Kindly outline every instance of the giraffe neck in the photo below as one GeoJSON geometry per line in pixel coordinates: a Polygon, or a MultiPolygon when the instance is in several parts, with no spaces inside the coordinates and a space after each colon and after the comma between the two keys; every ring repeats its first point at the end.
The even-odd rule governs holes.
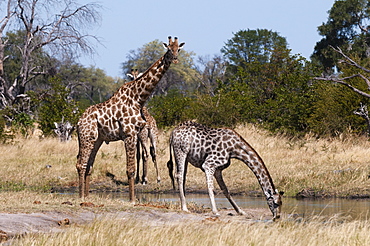
{"type": "Polygon", "coordinates": [[[254,149],[245,141],[244,142],[244,147],[242,147],[243,151],[242,150],[241,156],[235,158],[239,159],[245,163],[252,171],[255,175],[267,199],[269,199],[272,195],[276,193],[276,190],[271,177],[262,159],[254,149]]]}
{"type": "Polygon", "coordinates": [[[136,100],[140,103],[138,104],[144,105],[144,104],[151,94],[155,87],[168,69],[170,67],[173,57],[171,52],[169,50],[150,67],[138,78],[132,82],[132,88],[137,96],[136,100]]]}

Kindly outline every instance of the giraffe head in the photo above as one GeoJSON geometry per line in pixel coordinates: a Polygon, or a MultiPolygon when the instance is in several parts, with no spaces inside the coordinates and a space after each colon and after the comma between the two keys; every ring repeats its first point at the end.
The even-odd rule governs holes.
{"type": "Polygon", "coordinates": [[[126,75],[132,80],[134,80],[141,76],[142,74],[143,73],[139,73],[138,70],[139,69],[131,69],[131,73],[127,73],[126,75]]]}
{"type": "Polygon", "coordinates": [[[164,43],[163,44],[164,46],[172,56],[172,61],[174,64],[178,63],[178,54],[179,52],[185,44],[184,42],[179,44],[178,42],[178,38],[176,37],[175,37],[173,42],[171,36],[169,36],[168,39],[169,39],[168,44],[164,43]]]}
{"type": "Polygon", "coordinates": [[[273,220],[280,218],[280,215],[282,203],[282,194],[283,196],[284,192],[279,192],[276,188],[275,190],[272,194],[271,190],[268,191],[267,198],[267,202],[270,209],[273,215],[273,220]]]}

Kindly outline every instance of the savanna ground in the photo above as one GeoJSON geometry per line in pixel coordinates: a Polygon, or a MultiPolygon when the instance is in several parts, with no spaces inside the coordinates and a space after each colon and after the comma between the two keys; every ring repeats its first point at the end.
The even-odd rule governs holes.
{"type": "MultiPolygon", "coordinates": [[[[137,245],[331,245],[370,245],[369,220],[354,220],[334,215],[330,217],[314,216],[303,218],[292,217],[283,211],[283,217],[278,221],[272,222],[270,212],[266,206],[259,209],[245,209],[247,216],[236,216],[233,210],[221,209],[221,217],[213,217],[209,209],[196,204],[189,204],[190,214],[179,211],[179,203],[153,202],[130,204],[128,200],[99,195],[98,191],[121,192],[127,194],[126,160],[123,142],[117,142],[102,146],[97,156],[92,177],[92,191],[88,199],[82,200],[77,195],[77,173],[75,167],[78,147],[76,139],[66,143],[60,143],[55,139],[25,139],[18,138],[11,144],[0,145],[0,241],[9,245],[116,245],[120,244],[137,245]],[[68,195],[60,195],[60,193],[73,193],[68,195]]],[[[278,189],[284,191],[286,196],[293,196],[323,198],[328,197],[359,198],[366,199],[370,197],[370,190],[368,157],[370,153],[370,143],[367,138],[342,135],[332,139],[317,139],[312,136],[307,136],[302,139],[289,139],[283,136],[272,135],[252,125],[243,125],[236,129],[255,149],[262,157],[278,189]]],[[[223,172],[225,181],[232,193],[250,196],[263,196],[254,174],[242,162],[234,160],[228,169],[223,172]]],[[[159,193],[172,192],[170,179],[168,177],[166,163],[169,158],[168,139],[171,130],[161,132],[157,151],[157,155],[162,181],[157,185],[153,164],[149,161],[149,185],[136,185],[137,193],[155,192],[159,193]]],[[[189,166],[187,181],[187,192],[206,192],[205,177],[201,171],[189,166]]]]}

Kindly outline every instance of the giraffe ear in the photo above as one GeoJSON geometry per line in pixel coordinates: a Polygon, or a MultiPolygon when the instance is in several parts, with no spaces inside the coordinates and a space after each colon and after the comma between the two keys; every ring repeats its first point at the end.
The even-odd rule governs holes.
{"type": "Polygon", "coordinates": [[[163,44],[164,48],[167,49],[168,49],[168,44],[164,43],[163,44]]]}
{"type": "Polygon", "coordinates": [[[179,49],[177,50],[181,50],[182,48],[185,44],[185,42],[183,42],[179,45],[179,49]]]}

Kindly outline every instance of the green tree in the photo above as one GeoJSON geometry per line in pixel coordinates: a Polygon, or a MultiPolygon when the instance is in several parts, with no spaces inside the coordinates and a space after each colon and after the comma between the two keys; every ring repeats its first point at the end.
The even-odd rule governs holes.
{"type": "MultiPolygon", "coordinates": [[[[197,86],[197,77],[199,77],[196,70],[194,68],[194,58],[195,54],[192,52],[187,52],[186,50],[182,50],[179,54],[179,63],[170,67],[154,90],[152,95],[166,94],[168,90],[173,89],[178,89],[182,91],[193,91],[197,86]]],[[[122,70],[124,74],[130,73],[131,69],[138,69],[139,73],[143,73],[156,61],[164,54],[164,50],[162,42],[155,40],[151,42],[136,50],[131,50],[127,56],[127,60],[122,63],[122,70]]]]}
{"type": "Polygon", "coordinates": [[[370,21],[370,3],[366,0],[339,0],[334,3],[332,7],[328,12],[329,16],[327,22],[319,26],[318,29],[319,34],[324,37],[318,42],[317,42],[311,59],[324,67],[327,72],[331,73],[330,69],[334,67],[340,57],[330,46],[338,47],[349,52],[347,53],[355,53],[363,57],[368,57],[369,55],[370,36],[369,32],[370,28],[367,23],[370,21]]]}
{"type": "Polygon", "coordinates": [[[60,123],[64,119],[64,122],[69,121],[72,125],[76,125],[80,116],[81,112],[78,107],[75,101],[69,97],[70,93],[69,89],[67,88],[61,83],[60,78],[54,78],[50,80],[51,88],[44,91],[40,91],[39,93],[30,93],[33,100],[32,99],[33,104],[37,105],[38,119],[41,129],[45,135],[53,134],[53,130],[55,127],[54,122],[60,123]]]}
{"type": "Polygon", "coordinates": [[[183,121],[187,120],[192,119],[189,111],[190,107],[191,98],[186,96],[178,90],[173,89],[168,91],[167,95],[158,95],[153,97],[148,103],[148,107],[153,116],[156,120],[158,127],[162,128],[176,125],[183,121]]]}
{"type": "Polygon", "coordinates": [[[245,68],[249,64],[257,62],[258,63],[268,63],[272,57],[275,50],[282,48],[287,48],[287,42],[285,38],[280,36],[277,32],[265,29],[259,29],[253,30],[247,29],[249,30],[241,30],[234,34],[233,38],[227,41],[221,51],[226,58],[229,63],[229,69],[234,68],[233,73],[239,67],[245,68]]]}
{"type": "Polygon", "coordinates": [[[84,109],[93,104],[97,104],[106,100],[111,96],[122,83],[118,83],[118,81],[106,75],[104,71],[98,68],[92,67],[86,68],[82,65],[71,62],[66,63],[62,63],[58,70],[58,75],[61,79],[61,83],[70,91],[69,97],[73,99],[78,102],[80,108],[84,109]]]}
{"type": "Polygon", "coordinates": [[[310,108],[312,105],[312,88],[309,82],[313,72],[310,62],[298,55],[291,55],[285,38],[278,35],[278,33],[266,30],[248,30],[236,33],[234,38],[230,39],[222,50],[230,63],[227,69],[227,78],[221,88],[223,88],[222,93],[229,93],[234,92],[234,97],[236,108],[240,108],[238,112],[240,120],[251,122],[259,122],[271,130],[278,131],[282,131],[294,134],[306,129],[307,127],[306,119],[310,113],[310,108]],[[240,102],[244,103],[241,107],[240,102]]]}

